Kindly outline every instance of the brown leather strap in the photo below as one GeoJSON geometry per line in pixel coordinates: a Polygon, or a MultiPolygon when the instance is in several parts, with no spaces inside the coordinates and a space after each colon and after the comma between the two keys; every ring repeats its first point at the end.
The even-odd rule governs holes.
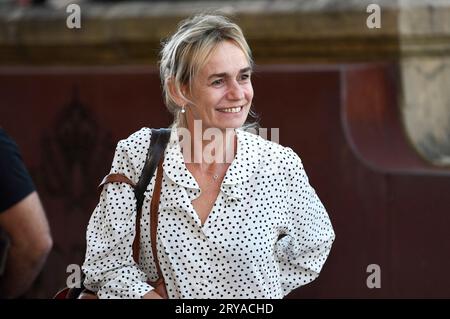
{"type": "Polygon", "coordinates": [[[162,280],[163,278],[158,259],[157,252],[157,237],[158,215],[161,189],[163,170],[163,164],[164,158],[162,157],[160,161],[158,166],[155,184],[151,203],[150,212],[150,234],[152,249],[153,256],[154,260],[157,270],[158,277],[157,281],[162,280]]]}
{"type": "Polygon", "coordinates": [[[130,180],[129,178],[122,174],[113,174],[106,175],[98,187],[100,188],[107,183],[118,182],[126,183],[130,185],[134,188],[135,187],[135,183],[130,180]]]}
{"type": "MultiPolygon", "coordinates": [[[[132,247],[133,254],[133,258],[136,263],[139,263],[139,253],[140,231],[140,223],[142,208],[137,211],[136,221],[135,228],[135,235],[132,247]]],[[[130,185],[135,189],[136,184],[123,174],[117,174],[113,173],[106,176],[104,178],[100,184],[99,188],[109,183],[117,182],[122,183],[126,183],[130,185]]]]}

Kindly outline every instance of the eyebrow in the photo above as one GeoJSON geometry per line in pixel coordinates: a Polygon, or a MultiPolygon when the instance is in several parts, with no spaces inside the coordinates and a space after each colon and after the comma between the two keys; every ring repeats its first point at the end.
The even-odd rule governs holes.
{"type": "MultiPolygon", "coordinates": [[[[219,73],[213,74],[208,77],[208,82],[211,78],[218,77],[223,77],[228,75],[228,73],[224,72],[223,73],[219,73]]],[[[252,69],[251,67],[247,67],[242,69],[239,71],[240,75],[241,73],[245,73],[251,71],[252,69]]]]}

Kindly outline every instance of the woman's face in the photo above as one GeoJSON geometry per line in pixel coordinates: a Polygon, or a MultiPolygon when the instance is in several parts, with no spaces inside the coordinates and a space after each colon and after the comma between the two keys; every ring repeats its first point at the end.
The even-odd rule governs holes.
{"type": "Polygon", "coordinates": [[[251,106],[253,95],[253,90],[251,82],[251,69],[248,61],[244,53],[237,45],[230,41],[222,41],[212,52],[205,66],[198,73],[192,84],[192,91],[189,98],[196,104],[188,104],[186,107],[186,117],[189,128],[193,129],[194,120],[202,120],[202,128],[204,129],[212,127],[221,129],[232,128],[239,128],[244,124],[251,106]]]}

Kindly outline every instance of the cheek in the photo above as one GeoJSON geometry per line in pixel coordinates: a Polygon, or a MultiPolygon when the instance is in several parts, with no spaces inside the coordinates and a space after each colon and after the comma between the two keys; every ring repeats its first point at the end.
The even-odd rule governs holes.
{"type": "Polygon", "coordinates": [[[222,90],[216,89],[217,90],[212,90],[204,97],[206,97],[204,101],[209,109],[214,109],[219,105],[221,105],[225,100],[226,102],[226,90],[222,90]]]}
{"type": "Polygon", "coordinates": [[[251,83],[246,87],[245,94],[246,98],[250,103],[253,98],[254,93],[253,88],[251,84],[251,83]]]}
{"type": "Polygon", "coordinates": [[[223,95],[216,91],[212,90],[205,90],[199,93],[198,96],[199,97],[195,102],[197,103],[199,112],[209,112],[210,110],[215,108],[217,104],[219,104],[220,100],[222,99],[223,95]]]}

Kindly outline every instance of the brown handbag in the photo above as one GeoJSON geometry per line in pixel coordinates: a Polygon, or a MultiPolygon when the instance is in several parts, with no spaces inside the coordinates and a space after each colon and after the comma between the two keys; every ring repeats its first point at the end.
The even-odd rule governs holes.
{"type": "MultiPolygon", "coordinates": [[[[147,281],[163,299],[168,298],[164,280],[160,267],[157,254],[157,246],[156,242],[158,219],[158,212],[161,188],[164,156],[162,156],[170,138],[170,129],[152,129],[151,140],[146,160],[141,175],[137,184],[133,183],[129,178],[122,174],[110,174],[104,177],[98,188],[102,188],[105,184],[117,182],[130,184],[134,189],[137,204],[137,208],[135,230],[135,236],[132,247],[134,261],[139,265],[140,245],[140,224],[143,202],[145,197],[144,193],[156,169],[156,163],[158,167],[150,208],[150,237],[153,256],[157,271],[158,279],[154,281],[147,281]]],[[[88,290],[83,286],[79,288],[65,288],[59,291],[54,297],[54,299],[98,299],[96,293],[88,290]]],[[[84,278],[80,281],[83,282],[84,278]]]]}

